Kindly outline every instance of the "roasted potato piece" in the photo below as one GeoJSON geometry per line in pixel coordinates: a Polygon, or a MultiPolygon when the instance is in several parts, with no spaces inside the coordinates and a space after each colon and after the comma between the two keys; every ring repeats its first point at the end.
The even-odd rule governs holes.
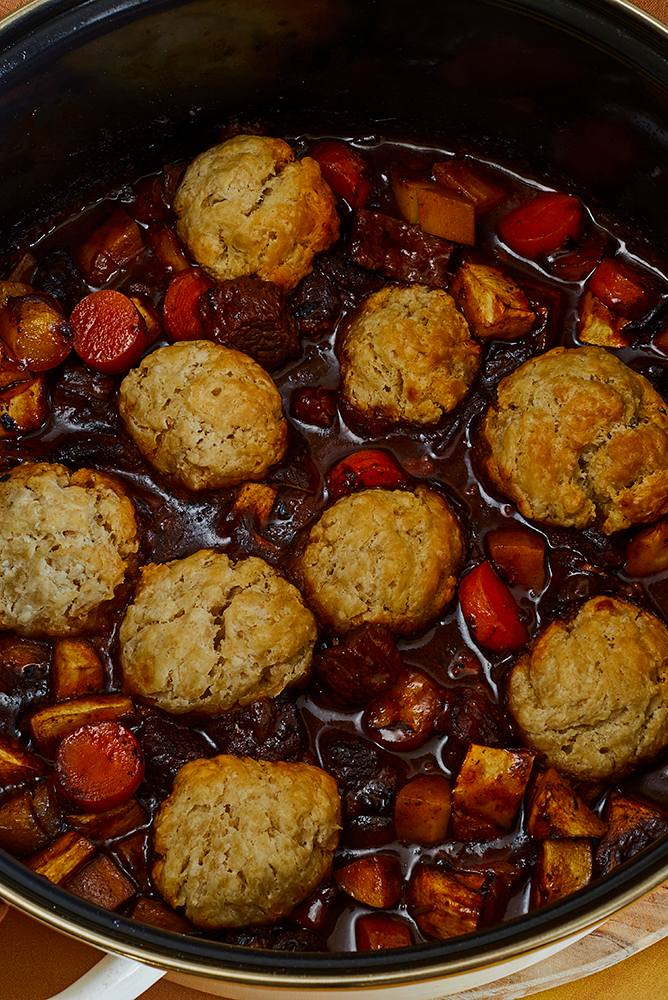
{"type": "Polygon", "coordinates": [[[35,430],[43,424],[48,412],[48,405],[45,375],[38,374],[28,380],[4,389],[0,393],[0,437],[6,437],[35,430]]]}
{"type": "Polygon", "coordinates": [[[0,281],[0,309],[4,308],[10,299],[14,297],[24,296],[35,293],[35,289],[30,285],[18,280],[11,280],[9,281],[0,281]]]}
{"type": "Polygon", "coordinates": [[[7,785],[18,784],[26,780],[40,776],[44,771],[44,764],[36,755],[25,749],[18,742],[0,734],[0,785],[7,785]]]}
{"type": "Polygon", "coordinates": [[[233,506],[233,513],[237,515],[247,513],[253,516],[262,525],[266,524],[271,513],[278,491],[276,487],[260,482],[247,482],[242,485],[238,493],[233,506]]]}
{"type": "Polygon", "coordinates": [[[668,817],[654,807],[613,791],[610,796],[605,818],[607,830],[597,847],[595,857],[598,873],[603,875],[636,854],[659,837],[668,832],[668,817]]]}
{"type": "Polygon", "coordinates": [[[439,869],[423,866],[415,871],[409,882],[408,901],[416,922],[423,933],[439,939],[444,939],[474,931],[478,927],[486,900],[488,876],[482,873],[439,869]]]}
{"type": "Polygon", "coordinates": [[[562,898],[583,887],[591,881],[593,872],[593,862],[591,841],[587,839],[573,839],[553,840],[547,839],[541,842],[536,875],[532,890],[534,906],[543,906],[562,898]]]}
{"type": "Polygon", "coordinates": [[[58,885],[74,874],[96,853],[96,847],[84,837],[74,831],[70,830],[57,837],[54,841],[25,860],[26,865],[32,870],[58,885]]]}
{"type": "Polygon", "coordinates": [[[568,781],[553,768],[549,768],[537,781],[531,798],[527,828],[529,835],[538,838],[559,839],[563,838],[602,837],[606,830],[606,823],[593,812],[575,792],[568,781]]]}
{"type": "Polygon", "coordinates": [[[401,891],[401,873],[398,863],[394,858],[383,855],[376,855],[361,858],[335,872],[335,880],[343,891],[361,903],[378,908],[386,908],[394,906],[399,900],[401,891]]]}
{"type": "Polygon", "coordinates": [[[50,370],[57,366],[70,354],[72,347],[72,331],[60,304],[48,294],[31,293],[23,295],[10,297],[4,307],[0,309],[0,337],[14,357],[34,373],[50,370]]]}
{"type": "Polygon", "coordinates": [[[70,826],[94,840],[106,840],[118,838],[148,823],[148,816],[146,812],[136,799],[132,798],[127,802],[105,812],[68,814],[67,819],[70,826]]]}
{"type": "Polygon", "coordinates": [[[27,791],[9,800],[0,806],[0,846],[18,858],[34,852],[43,847],[50,841],[51,837],[41,824],[34,809],[31,793],[27,791]]]}
{"type": "Polygon", "coordinates": [[[668,520],[663,520],[638,531],[627,545],[624,569],[629,576],[642,577],[665,571],[668,567],[668,520]]]}
{"type": "Polygon", "coordinates": [[[65,883],[67,890],[83,899],[109,910],[115,911],[136,894],[136,887],[124,872],[106,855],[98,854],[92,861],[65,883]]]}
{"type": "Polygon", "coordinates": [[[409,947],[412,943],[411,934],[408,925],[387,915],[366,914],[356,920],[355,929],[357,950],[361,951],[382,950],[401,947],[409,947]]]}
{"type": "Polygon", "coordinates": [[[446,837],[450,821],[451,809],[451,795],[450,782],[444,775],[432,774],[423,774],[414,779],[400,789],[395,802],[394,823],[397,838],[403,841],[428,845],[434,845],[443,841],[446,837]]]}
{"type": "Polygon", "coordinates": [[[495,337],[506,340],[516,339],[530,333],[537,315],[531,310],[527,297],[519,286],[500,269],[482,264],[465,263],[460,266],[451,283],[450,291],[465,315],[474,335],[481,338],[495,337]]]}
{"type": "Polygon", "coordinates": [[[393,179],[392,186],[399,208],[406,221],[413,224],[418,223],[423,232],[455,242],[470,245],[475,245],[475,205],[467,196],[451,187],[446,187],[434,181],[396,175],[393,179]]]}
{"type": "Polygon", "coordinates": [[[432,175],[437,182],[458,191],[474,203],[476,216],[481,215],[500,204],[506,198],[507,193],[503,187],[493,181],[469,161],[461,159],[452,159],[434,163],[432,169],[432,175]]]}
{"type": "Polygon", "coordinates": [[[169,907],[157,900],[141,896],[137,899],[130,913],[131,917],[143,923],[178,933],[188,934],[194,932],[194,926],[186,919],[169,907]]]}
{"type": "Polygon", "coordinates": [[[152,888],[149,858],[152,854],[150,843],[150,838],[148,830],[139,830],[114,845],[114,854],[126,870],[131,871],[134,879],[142,890],[148,891],[152,888]]]}
{"type": "Polygon", "coordinates": [[[42,708],[33,713],[29,721],[31,732],[41,752],[46,756],[51,756],[63,738],[83,725],[105,721],[120,721],[133,713],[134,709],[131,699],[121,694],[104,694],[86,696],[42,708]]]}
{"type": "Polygon", "coordinates": [[[461,841],[478,841],[498,837],[510,829],[520,806],[533,766],[534,754],[524,750],[508,750],[471,744],[464,760],[452,792],[452,820],[454,836],[461,841]]]}
{"type": "Polygon", "coordinates": [[[184,253],[176,235],[172,230],[165,226],[153,227],[148,230],[146,239],[148,244],[162,265],[176,274],[191,269],[192,265],[184,253]]]}
{"type": "Polygon", "coordinates": [[[623,333],[624,328],[628,325],[628,320],[616,314],[587,289],[583,295],[580,306],[577,332],[580,343],[591,344],[607,347],[618,348],[628,346],[629,340],[623,333]]]}
{"type": "Polygon", "coordinates": [[[501,527],[494,529],[487,534],[486,541],[490,557],[508,584],[521,587],[529,591],[541,591],[546,584],[546,548],[543,536],[528,528],[518,527],[501,527]]]}
{"type": "Polygon", "coordinates": [[[58,640],[54,647],[52,666],[52,689],[55,700],[59,701],[101,691],[104,687],[104,667],[98,654],[90,642],[82,638],[64,638],[58,640]]]}
{"type": "Polygon", "coordinates": [[[136,221],[122,208],[118,208],[92,232],[83,244],[78,247],[76,255],[76,262],[87,282],[92,285],[97,286],[105,284],[109,278],[125,264],[132,259],[142,250],[144,245],[140,229],[136,221]]]}
{"type": "Polygon", "coordinates": [[[64,830],[64,822],[53,782],[51,779],[38,783],[32,794],[33,807],[39,821],[51,839],[64,830]]]}

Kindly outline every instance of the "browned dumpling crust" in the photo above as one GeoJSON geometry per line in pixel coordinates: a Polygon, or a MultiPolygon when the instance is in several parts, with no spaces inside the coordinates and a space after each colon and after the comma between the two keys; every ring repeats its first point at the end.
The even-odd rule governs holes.
{"type": "Polygon", "coordinates": [[[323,624],[335,632],[344,632],[367,621],[385,625],[398,633],[409,634],[425,626],[453,597],[463,553],[463,538],[454,513],[441,495],[425,487],[419,487],[414,491],[371,489],[343,497],[326,510],[311,530],[307,544],[295,567],[306,596],[323,624]]]}
{"type": "Polygon", "coordinates": [[[189,166],[177,191],[173,206],[178,218],[177,230],[192,256],[214,280],[221,281],[251,274],[291,291],[310,270],[313,257],[333,244],[338,236],[339,222],[334,194],[322,177],[319,164],[311,156],[296,160],[290,146],[281,139],[251,135],[238,135],[198,155],[189,166]]]}
{"type": "Polygon", "coordinates": [[[234,563],[227,555],[210,550],[200,550],[185,558],[164,564],[144,566],[134,599],[127,611],[120,630],[120,652],[124,689],[148,700],[171,713],[194,711],[212,714],[265,697],[274,697],[308,671],[317,634],[316,620],[304,604],[300,592],[263,559],[252,557],[234,563]]]}
{"type": "Polygon", "coordinates": [[[600,346],[571,349],[557,348],[522,365],[498,385],[498,403],[489,409],[482,427],[486,471],[500,492],[515,503],[524,516],[551,525],[584,528],[598,521],[606,535],[635,524],[653,521],[668,512],[668,414],[664,402],[647,380],[600,346]]]}
{"type": "Polygon", "coordinates": [[[269,762],[223,755],[187,763],[178,773],[171,796],[162,804],[154,822],[154,847],[158,857],[152,874],[159,891],[174,907],[184,906],[186,916],[198,926],[209,928],[268,924],[286,917],[331,872],[333,855],[340,837],[341,805],[335,780],[321,769],[302,763],[269,762]]]}
{"type": "Polygon", "coordinates": [[[478,370],[481,348],[471,338],[467,322],[448,292],[417,284],[406,287],[388,286],[370,295],[356,315],[345,335],[339,350],[342,381],[342,396],[359,417],[396,424],[432,425],[457,406],[466,394],[478,370]]]}
{"type": "Polygon", "coordinates": [[[668,743],[668,629],[659,618],[623,600],[603,595],[587,601],[571,621],[554,621],[541,632],[531,652],[521,656],[509,675],[508,705],[528,746],[544,753],[555,768],[578,779],[595,780],[618,778],[657,753],[668,743]]]}
{"type": "Polygon", "coordinates": [[[139,545],[134,506],[119,482],[107,475],[86,468],[73,472],[60,464],[26,463],[10,471],[0,482],[0,628],[11,629],[24,636],[66,636],[99,626],[96,614],[101,605],[113,599],[117,588],[125,579],[139,545]]]}
{"type": "Polygon", "coordinates": [[[154,351],[126,376],[120,387],[119,411],[127,429],[143,454],[157,470],[190,489],[220,488],[263,478],[271,466],[282,459],[286,451],[288,432],[280,394],[269,374],[246,354],[207,341],[182,341],[154,351]]]}

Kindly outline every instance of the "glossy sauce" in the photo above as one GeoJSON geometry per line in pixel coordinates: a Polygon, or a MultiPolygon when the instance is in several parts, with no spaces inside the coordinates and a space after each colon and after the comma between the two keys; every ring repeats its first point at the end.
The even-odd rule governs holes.
{"type": "MultiPolygon", "coordinates": [[[[577,307],[585,280],[561,280],[546,266],[517,259],[498,242],[495,219],[542,187],[497,164],[484,166],[508,190],[509,198],[478,223],[476,248],[456,247],[448,269],[453,273],[463,260],[497,264],[518,280],[535,309],[543,309],[532,334],[517,341],[484,341],[480,374],[461,406],[433,429],[391,428],[377,437],[347,423],[341,411],[330,429],[296,420],[291,407],[294,392],[309,385],[335,391],[339,380],[335,349],[337,333],[367,295],[386,282],[353,266],[356,280],[339,287],[340,307],[332,328],[318,336],[302,335],[302,355],[273,374],[292,428],[288,457],[266,480],[279,488],[272,515],[263,527],[230,512],[237,490],[187,492],[155,475],[121,427],[114,401],[121,378],[93,374],[72,358],[52,374],[50,415],[39,432],[2,442],[0,474],[23,460],[56,461],[75,467],[89,465],[120,477],[134,500],[142,527],[141,562],[165,562],[209,546],[232,556],[258,555],[284,570],[328,502],[328,472],[339,459],[365,446],[386,448],[413,478],[445,491],[464,524],[469,549],[464,570],[486,558],[485,537],[491,528],[523,521],[510,504],[492,494],[477,472],[475,446],[478,423],[500,379],[527,359],[556,345],[577,346],[577,307]]],[[[406,880],[418,862],[447,860],[457,869],[478,868],[503,860],[514,873],[502,916],[511,917],[527,910],[534,853],[520,813],[514,831],[492,843],[462,845],[452,840],[432,848],[396,843],[392,829],[392,802],[397,787],[416,774],[433,771],[455,777],[466,748],[446,727],[415,748],[397,751],[386,741],[380,746],[364,723],[364,710],[335,711],[315,685],[282,697],[296,704],[303,728],[295,756],[322,763],[332,740],[353,739],[390,764],[395,779],[376,782],[375,801],[346,822],[335,868],[377,851],[397,857],[406,880]]],[[[628,532],[606,537],[595,529],[578,531],[531,526],[545,535],[548,551],[548,578],[542,593],[514,589],[531,635],[571,603],[605,592],[632,598],[664,619],[668,584],[663,576],[629,581],[621,571],[628,532]]],[[[425,634],[398,642],[405,665],[427,671],[446,692],[474,691],[487,716],[496,721],[510,748],[520,743],[503,711],[503,678],[513,657],[485,653],[470,636],[455,601],[425,634]]],[[[207,935],[255,945],[342,950],[355,949],[354,921],[367,911],[331,883],[314,893],[282,927],[207,935]]],[[[662,302],[630,347],[617,353],[668,398],[667,358],[652,346],[652,337],[662,329],[662,309],[668,297],[668,279],[657,264],[638,260],[605,219],[590,217],[588,229],[655,278],[662,302]]],[[[372,168],[374,188],[367,208],[400,218],[387,176],[396,161],[422,171],[453,152],[388,142],[374,137],[355,144],[372,168]]],[[[4,731],[28,741],[25,715],[48,700],[49,643],[44,643],[44,660],[12,682],[0,674],[0,723],[4,731]]],[[[122,189],[116,197],[75,218],[32,248],[47,275],[53,248],[72,249],[116,201],[132,213],[134,190],[122,189]]],[[[108,283],[129,294],[146,294],[159,310],[170,276],[146,251],[108,283]]],[[[165,721],[183,734],[184,726],[210,755],[218,751],[215,720],[164,716],[159,710],[138,705],[134,730],[165,721]]],[[[130,593],[126,587],[104,632],[92,637],[106,665],[108,690],[120,689],[116,634],[130,593]]],[[[661,761],[633,778],[635,791],[668,811],[668,763],[661,761]]],[[[171,786],[166,767],[155,765],[136,796],[152,814],[171,786]]],[[[341,205],[343,239],[327,255],[326,273],[331,277],[345,253],[351,211],[341,205]]],[[[155,894],[148,881],[149,848],[146,842],[140,866],[134,870],[121,860],[144,894],[155,894]]],[[[396,908],[417,942],[424,939],[404,902],[396,908]]],[[[309,151],[316,137],[293,138],[297,156],[309,151]]],[[[252,734],[252,706],[244,713],[246,732],[252,734]]],[[[602,811],[608,791],[603,788],[594,805],[602,811]]],[[[116,842],[101,847],[119,859],[116,842]]],[[[11,797],[17,789],[0,791],[0,802],[11,797]]]]}

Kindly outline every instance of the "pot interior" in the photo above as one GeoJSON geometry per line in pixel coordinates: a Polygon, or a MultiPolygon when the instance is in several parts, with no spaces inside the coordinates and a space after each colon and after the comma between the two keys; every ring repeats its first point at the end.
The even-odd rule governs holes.
{"type": "MultiPolygon", "coordinates": [[[[668,38],[665,31],[622,4],[535,0],[514,3],[477,0],[318,0],[195,0],[182,4],[153,0],[130,3],[95,0],[82,4],[59,0],[31,5],[0,25],[0,117],[3,198],[0,252],[10,263],[35,233],[60,220],[73,204],[88,204],[111,186],[207,148],[231,118],[258,120],[276,135],[321,134],[419,139],[492,158],[556,186],[565,185],[647,238],[647,253],[668,259],[668,38]]],[[[660,842],[605,879],[559,903],[478,934],[386,954],[294,955],[258,952],[170,934],[99,910],[45,882],[5,855],[0,858],[0,888],[7,899],[36,916],[97,945],[174,968],[245,982],[310,983],[320,986],[426,978],[487,964],[587,928],[668,877],[668,845],[660,842]]]]}

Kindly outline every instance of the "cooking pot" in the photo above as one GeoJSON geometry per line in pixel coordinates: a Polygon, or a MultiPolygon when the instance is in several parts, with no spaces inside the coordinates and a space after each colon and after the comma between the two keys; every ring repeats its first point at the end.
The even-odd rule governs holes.
{"type": "MultiPolygon", "coordinates": [[[[317,133],[421,137],[517,165],[523,173],[548,180],[552,186],[573,185],[585,199],[646,235],[649,247],[668,260],[668,29],[622,0],[192,0],[36,0],[0,24],[1,252],[9,261],[30,234],[41,232],[72,207],[174,159],[190,157],[215,142],[221,125],[231,117],[262,118],[276,134],[317,133]]],[[[559,950],[668,878],[668,843],[664,838],[600,881],[558,903],[475,934],[385,953],[289,954],[236,947],[161,931],[95,907],[48,883],[0,851],[0,894],[27,913],[116,956],[66,997],[135,997],[167,969],[180,982],[239,1000],[269,996],[296,1000],[321,994],[432,999],[502,977],[559,950]]]]}

